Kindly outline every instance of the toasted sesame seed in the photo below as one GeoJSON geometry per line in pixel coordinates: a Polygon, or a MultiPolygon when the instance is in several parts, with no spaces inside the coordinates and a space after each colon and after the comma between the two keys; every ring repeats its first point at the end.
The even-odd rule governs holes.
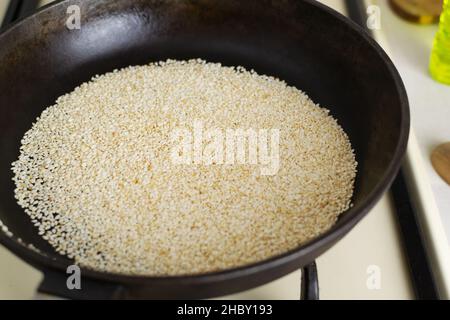
{"type": "MultiPolygon", "coordinates": [[[[188,61],[168,61],[126,68],[102,75],[97,75],[68,94],[62,96],[43,112],[23,138],[19,159],[12,164],[15,186],[15,197],[37,228],[38,233],[60,253],[74,259],[80,265],[102,271],[141,275],[168,275],[195,274],[235,267],[263,260],[299,246],[328,230],[340,214],[350,207],[356,170],[355,156],[347,135],[327,110],[312,102],[306,94],[280,80],[238,67],[228,67],[196,59],[188,61]],[[275,176],[261,176],[256,165],[173,165],[170,159],[171,133],[178,126],[188,126],[198,119],[210,128],[280,128],[280,168],[275,176]]],[[[9,232],[1,222],[0,228],[9,232]]]]}

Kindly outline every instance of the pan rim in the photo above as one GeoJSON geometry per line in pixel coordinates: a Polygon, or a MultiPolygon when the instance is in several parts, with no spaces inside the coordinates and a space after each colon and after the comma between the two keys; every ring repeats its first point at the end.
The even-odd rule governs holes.
{"type": "MultiPolygon", "coordinates": [[[[163,283],[169,285],[212,284],[228,280],[236,279],[255,274],[286,265],[317,251],[321,248],[326,248],[336,240],[346,235],[375,205],[391,185],[401,166],[401,163],[406,151],[410,129],[410,114],[408,98],[404,84],[398,72],[391,59],[376,41],[360,26],[333,9],[314,0],[302,0],[307,4],[325,12],[344,24],[366,42],[383,62],[394,81],[400,104],[400,133],[393,156],[383,175],[361,205],[352,208],[346,211],[346,216],[321,235],[298,247],[273,257],[254,263],[224,270],[197,274],[188,274],[169,276],[155,276],[133,275],[98,271],[87,268],[82,268],[82,276],[90,279],[129,285],[145,286],[150,284],[163,283]]],[[[65,273],[70,261],[65,262],[64,257],[56,256],[51,257],[34,251],[13,238],[0,231],[0,243],[18,257],[36,267],[41,271],[51,270],[65,273]]],[[[7,34],[27,21],[47,10],[74,1],[72,0],[59,0],[42,7],[30,16],[21,19],[4,29],[0,34],[0,39],[7,34]]],[[[300,264],[290,270],[284,269],[280,276],[287,274],[300,268],[300,264]]],[[[243,284],[242,288],[252,288],[243,284]]]]}

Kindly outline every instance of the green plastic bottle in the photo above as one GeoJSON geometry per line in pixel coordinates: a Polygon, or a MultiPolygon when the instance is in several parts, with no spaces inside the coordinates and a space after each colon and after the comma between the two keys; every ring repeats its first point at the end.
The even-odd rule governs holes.
{"type": "Polygon", "coordinates": [[[450,85],[450,0],[444,0],[444,9],[441,15],[440,19],[439,30],[435,38],[430,62],[430,72],[433,78],[438,81],[442,83],[450,85]]]}

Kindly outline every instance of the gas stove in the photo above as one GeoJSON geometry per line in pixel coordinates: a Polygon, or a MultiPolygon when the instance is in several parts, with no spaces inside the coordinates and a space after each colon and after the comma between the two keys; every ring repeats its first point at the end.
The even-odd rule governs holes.
{"type": "MultiPolygon", "coordinates": [[[[405,237],[405,232],[412,233],[419,232],[419,242],[425,241],[418,230],[415,219],[407,219],[412,213],[408,199],[410,195],[406,190],[403,178],[395,183],[391,191],[385,194],[373,210],[342,240],[319,258],[316,262],[319,280],[320,299],[395,299],[432,298],[440,288],[442,298],[446,296],[448,287],[447,283],[435,285],[434,281],[442,281],[442,277],[434,277],[433,261],[417,262],[418,256],[411,256],[411,238],[405,237]],[[430,283],[419,283],[417,278],[428,279],[431,273],[430,283]]],[[[36,291],[42,278],[42,274],[0,246],[0,299],[38,299],[57,298],[43,295],[36,291]]],[[[263,286],[218,299],[292,299],[296,300],[300,299],[301,270],[263,286]]],[[[361,18],[361,2],[355,5],[355,1],[333,0],[324,0],[323,2],[336,10],[357,20],[361,18]]],[[[0,4],[0,19],[9,18],[7,13],[9,8],[19,2],[2,0],[0,4]]],[[[33,5],[42,6],[51,1],[26,1],[27,5],[21,11],[34,10],[33,5]]],[[[427,252],[421,252],[426,256],[427,252]]]]}

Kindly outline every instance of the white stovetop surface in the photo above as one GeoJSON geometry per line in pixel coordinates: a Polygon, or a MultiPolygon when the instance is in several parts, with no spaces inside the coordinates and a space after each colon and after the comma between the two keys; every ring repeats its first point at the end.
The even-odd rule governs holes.
{"type": "MultiPolygon", "coordinates": [[[[403,252],[402,252],[396,223],[394,219],[394,213],[389,195],[385,195],[378,204],[360,224],[335,246],[317,260],[321,299],[408,299],[413,298],[412,290],[403,252]],[[372,265],[380,269],[380,289],[370,289],[367,285],[372,265]]],[[[35,297],[35,290],[42,276],[39,272],[18,259],[5,249],[0,246],[0,299],[30,299],[35,297]]],[[[299,299],[300,272],[296,272],[262,287],[227,297],[233,299],[299,299]]],[[[324,2],[338,10],[343,11],[342,1],[330,0],[324,2]]],[[[2,9],[6,7],[5,0],[0,0],[0,19],[2,16],[2,9]]]]}
{"type": "Polygon", "coordinates": [[[411,111],[412,123],[428,175],[434,195],[448,239],[450,240],[450,187],[436,174],[431,165],[429,158],[433,148],[442,143],[450,141],[450,86],[441,84],[435,81],[429,76],[428,69],[430,55],[434,36],[438,29],[437,25],[422,26],[406,22],[395,15],[390,9],[386,0],[376,0],[381,9],[381,24],[383,33],[390,46],[391,56],[401,75],[408,93],[411,111]]]}
{"type": "Polygon", "coordinates": [[[442,143],[450,140],[450,104],[450,87],[436,82],[429,76],[428,69],[429,60],[434,36],[437,30],[437,25],[422,26],[406,22],[395,15],[390,9],[387,0],[365,0],[366,5],[373,4],[379,7],[381,14],[381,29],[374,31],[376,40],[382,45],[391,57],[400,73],[404,82],[409,97],[412,122],[411,134],[403,168],[406,174],[406,178],[419,221],[438,287],[443,297],[450,298],[450,188],[436,173],[433,169],[429,157],[433,148],[442,143]]]}

